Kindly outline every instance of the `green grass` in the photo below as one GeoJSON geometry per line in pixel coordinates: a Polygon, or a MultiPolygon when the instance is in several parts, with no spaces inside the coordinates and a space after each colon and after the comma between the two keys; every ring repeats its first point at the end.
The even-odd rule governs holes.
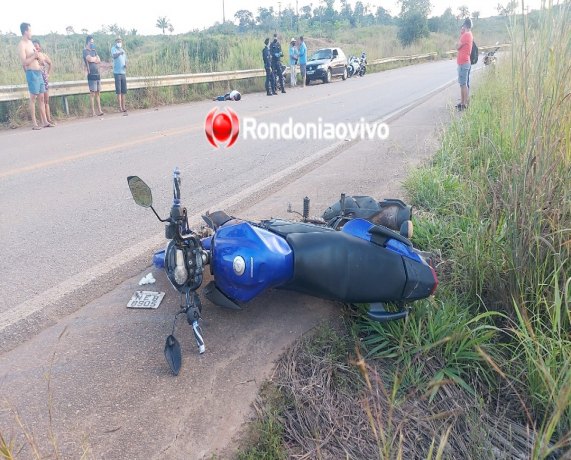
{"type": "MultiPolygon", "coordinates": [[[[458,452],[460,456],[489,459],[489,440],[502,441],[507,459],[520,455],[531,459],[558,458],[571,451],[571,41],[571,8],[569,4],[545,11],[530,24],[512,18],[510,27],[511,55],[505,55],[496,68],[485,68],[481,84],[473,94],[469,110],[456,117],[443,136],[441,148],[429,164],[411,173],[405,185],[412,202],[418,208],[414,241],[419,249],[436,251],[434,260],[441,284],[434,299],[416,303],[407,320],[383,325],[360,319],[354,329],[366,360],[356,360],[371,395],[385,395],[374,404],[362,396],[354,403],[365,408],[364,416],[377,443],[378,458],[407,458],[407,432],[416,437],[419,449],[414,458],[440,458],[458,452]],[[449,410],[438,410],[439,405],[452,398],[466,416],[436,427],[426,437],[426,427],[419,421],[450,417],[449,410]],[[427,403],[426,413],[413,420],[400,420],[399,415],[427,403]]],[[[292,439],[284,439],[284,444],[292,448],[292,439]]]]}

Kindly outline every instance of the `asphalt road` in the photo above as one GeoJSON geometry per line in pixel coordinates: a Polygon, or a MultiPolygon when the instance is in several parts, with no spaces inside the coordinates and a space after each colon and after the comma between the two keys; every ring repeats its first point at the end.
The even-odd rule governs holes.
{"type": "Polygon", "coordinates": [[[455,66],[452,60],[417,65],[327,84],[316,84],[271,97],[261,94],[247,94],[240,102],[226,103],[207,101],[132,112],[126,117],[114,112],[101,117],[62,122],[55,128],[34,131],[24,128],[0,133],[0,232],[2,236],[0,280],[0,348],[10,348],[13,335],[6,333],[18,324],[25,324],[30,335],[63,315],[76,310],[148,264],[151,249],[162,244],[162,226],[150,211],[137,207],[133,202],[126,184],[126,176],[139,175],[151,186],[156,210],[166,216],[171,202],[171,172],[178,165],[182,174],[182,198],[190,213],[210,208],[225,200],[227,206],[236,195],[245,198],[255,195],[257,185],[266,180],[269,186],[280,172],[331,146],[332,141],[244,141],[239,138],[234,147],[215,149],[208,144],[204,131],[205,115],[214,107],[230,106],[241,117],[250,116],[273,122],[285,122],[290,116],[297,122],[356,122],[362,118],[368,121],[376,120],[416,101],[454,79],[455,66]]]}
{"type": "MultiPolygon", "coordinates": [[[[149,211],[137,207],[131,200],[124,177],[134,173],[143,176],[154,189],[158,208],[166,213],[170,202],[170,175],[174,163],[183,169],[183,196],[192,213],[202,207],[239,207],[243,218],[288,217],[284,206],[291,201],[298,210],[303,196],[311,196],[314,216],[339,197],[339,193],[366,194],[379,198],[404,197],[400,186],[412,166],[426,160],[437,149],[439,128],[451,118],[458,88],[452,86],[390,119],[391,135],[388,141],[341,142],[341,147],[325,142],[314,145],[282,142],[277,145],[236,142],[236,149],[213,151],[203,138],[201,119],[213,104],[201,103],[150,111],[63,124],[52,130],[1,134],[0,139],[21,139],[22,144],[60,133],[81,137],[88,128],[116,132],[109,145],[121,143],[116,126],[139,133],[123,136],[132,143],[154,134],[140,129],[144,120],[156,124],[165,117],[174,123],[178,116],[196,120],[177,124],[178,130],[192,130],[105,151],[103,139],[98,147],[75,150],[84,157],[67,159],[41,166],[41,158],[25,163],[20,157],[20,172],[3,168],[2,192],[11,182],[34,212],[3,209],[2,231],[6,214],[21,229],[30,222],[29,232],[44,236],[44,245],[57,243],[65,251],[61,261],[52,260],[32,237],[26,236],[32,254],[37,249],[39,256],[22,265],[44,291],[28,289],[17,306],[0,315],[0,321],[18,317],[13,311],[34,305],[47,307],[28,318],[28,328],[14,334],[7,326],[0,335],[13,349],[0,352],[0,432],[20,458],[174,459],[233,458],[243,423],[252,416],[251,406],[263,381],[271,379],[272,365],[286,347],[323,321],[339,319],[341,305],[288,291],[270,289],[237,311],[218,308],[203,297],[203,329],[207,352],[199,356],[188,324],[179,320],[176,332],[183,351],[183,366],[177,378],[170,373],[163,356],[164,339],[171,332],[173,316],[179,309],[179,298],[159,270],[153,270],[157,281],[151,289],[167,293],[158,310],[133,310],[125,307],[149,261],[152,250],[164,243],[160,225],[149,211]],[[64,317],[52,314],[54,307],[36,300],[50,296],[73,311],[64,317]],[[27,198],[25,187],[36,197],[46,194],[41,204],[27,198]],[[75,276],[71,264],[83,269],[75,276]],[[316,148],[324,153],[314,162],[316,148]],[[250,171],[243,171],[242,162],[248,163],[250,171]],[[35,215],[48,219],[44,225],[35,215]],[[167,161],[152,161],[158,155],[167,161]]],[[[344,118],[327,109],[337,101],[326,95],[337,92],[358,119],[360,104],[364,117],[377,118],[411,101],[384,96],[383,88],[392,85],[391,94],[407,93],[395,83],[426,81],[428,73],[441,75],[417,97],[434,90],[454,74],[454,62],[443,62],[370,75],[363,79],[293,90],[284,96],[247,95],[244,100],[231,106],[240,114],[264,113],[271,120],[285,119],[289,112],[307,121],[318,115],[344,118]]],[[[25,286],[23,274],[12,276],[25,286]]],[[[21,147],[31,157],[30,147],[21,147]]]]}

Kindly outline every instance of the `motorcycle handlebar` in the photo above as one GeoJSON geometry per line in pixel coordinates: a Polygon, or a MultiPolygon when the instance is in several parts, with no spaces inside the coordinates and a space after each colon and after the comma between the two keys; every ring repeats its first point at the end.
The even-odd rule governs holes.
{"type": "Polygon", "coordinates": [[[178,167],[174,169],[173,176],[173,197],[175,201],[180,201],[180,171],[178,167]]]}

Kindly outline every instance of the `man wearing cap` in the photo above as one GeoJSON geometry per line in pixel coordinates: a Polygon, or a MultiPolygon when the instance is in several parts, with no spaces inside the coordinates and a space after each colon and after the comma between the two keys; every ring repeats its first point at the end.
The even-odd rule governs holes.
{"type": "Polygon", "coordinates": [[[111,49],[111,53],[114,61],[113,66],[113,70],[115,82],[115,89],[119,106],[119,111],[126,115],[128,114],[125,105],[125,96],[127,92],[126,71],[126,67],[127,59],[125,51],[122,46],[122,38],[117,35],[115,43],[111,49]]]}
{"type": "Polygon", "coordinates": [[[290,86],[292,87],[296,86],[296,67],[298,59],[298,51],[296,45],[296,39],[292,38],[290,42],[289,54],[290,74],[290,86]]]}
{"type": "Polygon", "coordinates": [[[306,83],[306,75],[307,53],[307,48],[303,36],[299,36],[299,40],[298,55],[299,59],[300,71],[301,75],[302,87],[305,87],[306,83]]]}

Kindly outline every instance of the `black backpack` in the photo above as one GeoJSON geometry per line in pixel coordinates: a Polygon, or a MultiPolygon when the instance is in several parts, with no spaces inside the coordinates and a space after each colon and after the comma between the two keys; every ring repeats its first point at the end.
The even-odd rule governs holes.
{"type": "Polygon", "coordinates": [[[470,61],[471,65],[474,65],[478,62],[479,52],[478,48],[475,42],[473,41],[472,47],[470,55],[470,61]]]}

